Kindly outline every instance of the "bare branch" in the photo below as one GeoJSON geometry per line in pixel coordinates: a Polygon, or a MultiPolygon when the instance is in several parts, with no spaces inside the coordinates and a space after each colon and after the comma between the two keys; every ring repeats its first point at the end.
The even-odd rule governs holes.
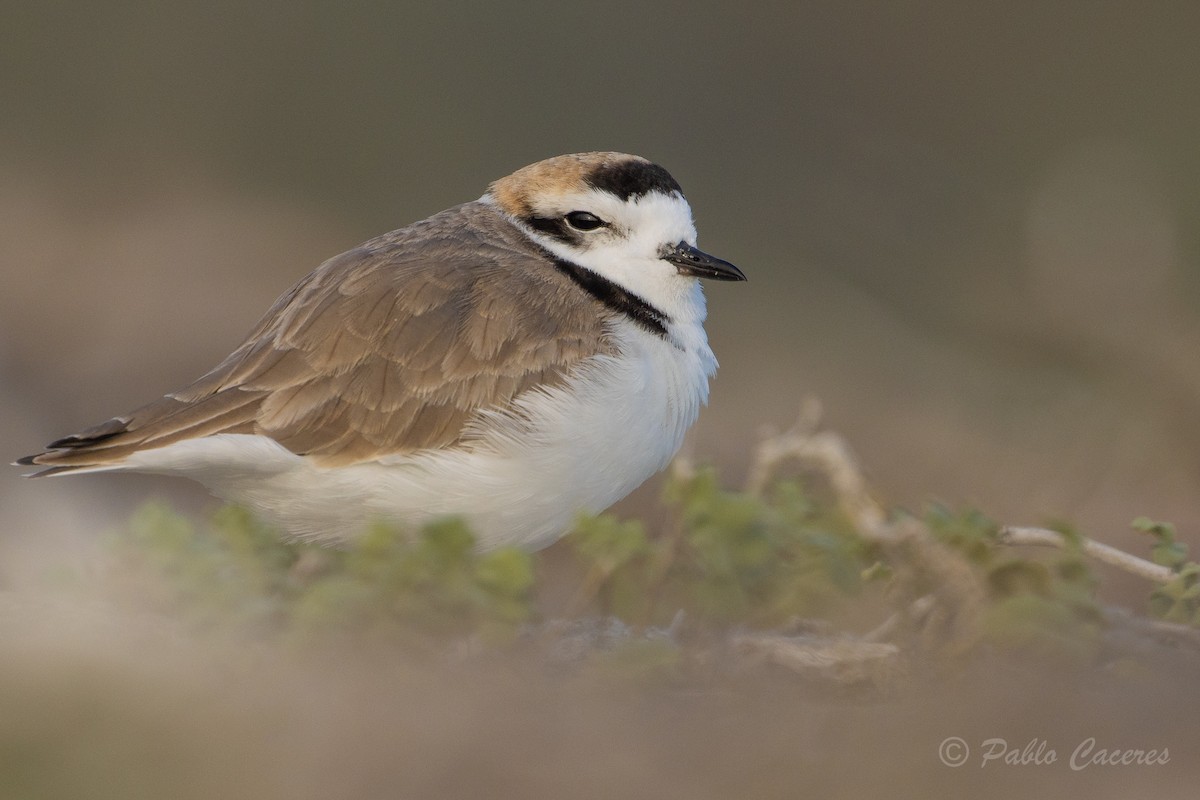
{"type": "MultiPolygon", "coordinates": [[[[1136,575],[1158,583],[1167,583],[1175,577],[1176,573],[1167,567],[1159,565],[1110,546],[1080,536],[1081,548],[1086,555],[1136,575]]],[[[1067,547],[1067,540],[1062,534],[1048,529],[1010,526],[1005,526],[1000,531],[998,537],[1000,543],[1008,545],[1025,545],[1057,547],[1061,549],[1067,547]]]]}

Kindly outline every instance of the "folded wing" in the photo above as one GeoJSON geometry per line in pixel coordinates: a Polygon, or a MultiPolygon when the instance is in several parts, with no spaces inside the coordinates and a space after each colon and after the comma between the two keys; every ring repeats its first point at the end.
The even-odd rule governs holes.
{"type": "Polygon", "coordinates": [[[329,467],[425,449],[452,446],[470,433],[468,424],[482,409],[507,407],[521,393],[558,384],[585,358],[610,351],[602,313],[541,251],[489,205],[472,202],[374,240],[326,262],[280,298],[237,350],[197,382],[139,409],[50,444],[45,452],[19,462],[47,466],[39,475],[119,463],[133,452],[226,432],[268,436],[290,450],[329,467]]]}

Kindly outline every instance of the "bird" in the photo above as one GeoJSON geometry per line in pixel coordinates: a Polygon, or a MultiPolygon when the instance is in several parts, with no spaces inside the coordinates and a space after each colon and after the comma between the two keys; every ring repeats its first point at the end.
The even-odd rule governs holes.
{"type": "Polygon", "coordinates": [[[510,546],[532,551],[554,542],[572,528],[580,514],[600,513],[668,465],[705,403],[718,365],[703,328],[707,305],[699,280],[745,281],[741,269],[698,249],[693,214],[680,186],[664,167],[638,156],[610,151],[549,157],[490,183],[483,196],[375,238],[326,261],[277,299],[240,346],[203,377],[148,404],[48,444],[44,451],[15,462],[44,468],[26,477],[105,472],[136,472],[188,477],[272,523],[286,536],[331,545],[349,543],[377,520],[413,529],[445,516],[464,519],[482,550],[510,546]]]}

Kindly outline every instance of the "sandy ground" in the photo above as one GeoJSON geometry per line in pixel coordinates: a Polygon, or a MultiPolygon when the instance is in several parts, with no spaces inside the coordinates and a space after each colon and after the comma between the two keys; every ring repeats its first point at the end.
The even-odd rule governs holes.
{"type": "Polygon", "coordinates": [[[312,651],[187,635],[163,618],[114,611],[103,603],[6,592],[0,598],[0,796],[18,798],[253,797],[257,798],[490,797],[535,798],[641,796],[700,798],[927,796],[1194,797],[1200,763],[1193,723],[1197,709],[1194,658],[1163,650],[1152,669],[1129,674],[1091,673],[988,657],[954,667],[912,664],[910,675],[887,692],[850,691],[801,681],[784,671],[738,675],[700,684],[635,680],[604,672],[563,672],[521,656],[487,655],[469,659],[418,659],[393,651],[312,651]],[[1155,763],[1094,764],[1100,750],[1129,759],[1155,763]]]}

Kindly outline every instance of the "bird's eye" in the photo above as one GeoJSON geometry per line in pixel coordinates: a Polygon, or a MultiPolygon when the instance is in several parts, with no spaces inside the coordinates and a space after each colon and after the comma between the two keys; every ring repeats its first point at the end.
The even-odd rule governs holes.
{"type": "Polygon", "coordinates": [[[607,224],[598,217],[590,212],[580,211],[574,211],[566,214],[565,219],[570,226],[575,229],[581,231],[593,231],[607,224]]]}

